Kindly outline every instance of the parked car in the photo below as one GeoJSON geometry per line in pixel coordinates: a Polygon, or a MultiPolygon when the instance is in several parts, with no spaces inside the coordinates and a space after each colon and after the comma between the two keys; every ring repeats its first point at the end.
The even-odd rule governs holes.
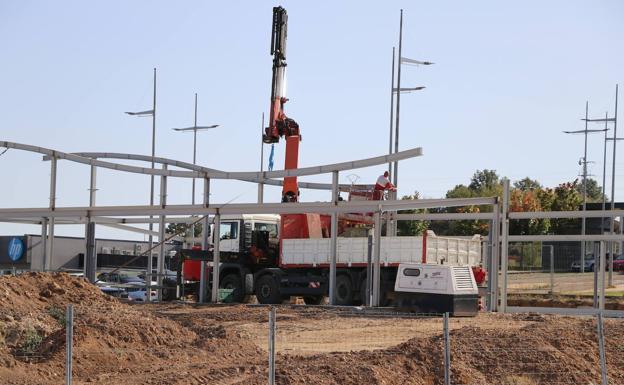
{"type": "MultiPolygon", "coordinates": [[[[595,262],[594,257],[592,254],[587,254],[584,261],[584,271],[587,272],[592,272],[594,269],[595,262]]],[[[571,265],[570,270],[574,272],[580,272],[581,270],[581,260],[576,260],[578,261],[574,261],[571,265]]]]}
{"type": "Polygon", "coordinates": [[[113,284],[120,285],[141,286],[145,286],[145,281],[138,277],[116,272],[112,273],[100,273],[97,277],[98,281],[113,284]]]}
{"type": "Polygon", "coordinates": [[[624,271],[624,254],[620,254],[615,257],[613,261],[613,270],[616,271],[624,271]]]}
{"type": "MultiPolygon", "coordinates": [[[[174,283],[177,279],[177,272],[172,270],[166,269],[164,271],[164,279],[168,279],[174,281],[174,283]]],[[[157,281],[158,273],[159,272],[156,269],[152,270],[152,281],[157,281]]],[[[145,271],[138,274],[138,277],[144,280],[146,280],[146,273],[145,271]]]]}
{"type": "Polygon", "coordinates": [[[107,294],[117,298],[126,298],[128,297],[128,293],[123,288],[113,287],[105,285],[101,286],[99,286],[100,290],[105,294],[107,294]]]}
{"type": "MultiPolygon", "coordinates": [[[[128,299],[132,301],[141,302],[145,302],[146,300],[146,294],[147,290],[144,288],[143,288],[131,291],[128,292],[128,299]]],[[[158,299],[157,292],[158,291],[152,290],[151,291],[151,299],[152,301],[156,301],[158,299]]]]}

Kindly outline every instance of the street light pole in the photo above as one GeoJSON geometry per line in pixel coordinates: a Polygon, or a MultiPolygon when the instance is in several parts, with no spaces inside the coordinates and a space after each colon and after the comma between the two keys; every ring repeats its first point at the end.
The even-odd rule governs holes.
{"type": "MultiPolygon", "coordinates": [[[[403,8],[400,11],[400,20],[399,43],[398,51],[399,61],[397,71],[397,88],[399,91],[401,87],[401,71],[402,49],[402,39],[403,17],[403,8]]],[[[395,134],[395,146],[394,153],[398,152],[399,144],[399,135],[400,113],[400,90],[396,95],[396,111],[395,134]]],[[[395,186],[398,186],[398,161],[394,161],[394,168],[393,177],[395,186]]]]}
{"type": "MultiPolygon", "coordinates": [[[[393,153],[392,147],[393,135],[393,124],[394,102],[394,91],[395,69],[395,46],[392,49],[392,60],[391,83],[391,93],[390,114],[389,137],[389,156],[393,153]]],[[[392,179],[392,162],[389,162],[388,165],[389,179],[392,179]]]]}
{"type": "MultiPolygon", "coordinates": [[[[618,102],[618,84],[616,84],[615,97],[614,129],[613,142],[612,174],[611,191],[611,211],[615,210],[615,174],[616,154],[617,132],[617,124],[618,102]]],[[[616,218],[611,217],[610,222],[610,234],[614,234],[614,219],[616,218]]],[[[613,260],[613,242],[609,242],[609,249],[610,259],[613,260]]],[[[622,226],[622,222],[620,219],[620,226],[622,226]]]]}
{"type": "MultiPolygon", "coordinates": [[[[218,127],[220,125],[202,126],[198,126],[197,123],[198,96],[199,94],[195,93],[194,104],[194,122],[192,127],[180,128],[173,128],[174,131],[182,132],[186,132],[193,131],[193,165],[196,165],[197,141],[197,132],[201,130],[205,130],[218,127]]],[[[195,178],[192,178],[192,205],[195,205],[195,197],[196,189],[195,178]]],[[[191,240],[192,246],[195,246],[195,222],[191,226],[191,240]]]]}
{"type": "MultiPolygon", "coordinates": [[[[193,146],[193,165],[196,165],[196,154],[197,132],[197,93],[195,93],[194,108],[194,122],[193,131],[194,135],[193,146]]],[[[195,245],[195,223],[193,223],[191,227],[191,237],[192,247],[196,246],[195,245]]],[[[195,178],[192,178],[192,205],[195,206],[195,182],[196,182],[195,178]]]]}
{"type": "MultiPolygon", "coordinates": [[[[141,117],[148,116],[152,116],[152,123],[151,164],[151,168],[154,169],[155,164],[154,160],[155,154],[156,118],[156,87],[157,71],[155,67],[153,70],[153,106],[151,110],[136,112],[126,112],[128,115],[141,117]]],[[[151,280],[153,264],[151,251],[149,253],[147,264],[147,271],[148,283],[147,281],[146,299],[149,303],[151,300],[151,280]]],[[[154,176],[153,173],[150,177],[150,206],[154,206],[154,176]]],[[[153,230],[153,221],[150,221],[149,228],[150,233],[148,237],[149,249],[150,251],[153,247],[153,238],[152,234],[153,230]]],[[[150,219],[152,219],[153,215],[150,215],[150,219]]]]}
{"type": "MultiPolygon", "coordinates": [[[[587,176],[587,145],[588,137],[587,139],[588,119],[588,101],[586,101],[585,127],[584,140],[584,146],[583,169],[583,211],[586,212],[587,194],[587,186],[586,182],[587,176]]],[[[581,247],[581,273],[585,272],[584,271],[584,262],[586,250],[586,242],[582,240],[581,247]]],[[[582,219],[582,236],[586,235],[586,219],[584,216],[582,219]]]]}
{"type": "MultiPolygon", "coordinates": [[[[564,133],[569,134],[573,134],[584,133],[584,155],[582,159],[583,169],[583,211],[587,210],[586,209],[587,197],[587,151],[588,133],[599,132],[605,131],[603,129],[593,130],[588,130],[588,122],[593,120],[588,119],[588,102],[586,102],[586,109],[585,118],[580,120],[585,121],[585,129],[576,131],[563,131],[564,133]]],[[[585,259],[586,245],[585,241],[581,241],[581,255],[580,272],[585,272],[585,259]]],[[[582,219],[582,235],[584,236],[586,232],[586,219],[584,216],[582,219]]]]}

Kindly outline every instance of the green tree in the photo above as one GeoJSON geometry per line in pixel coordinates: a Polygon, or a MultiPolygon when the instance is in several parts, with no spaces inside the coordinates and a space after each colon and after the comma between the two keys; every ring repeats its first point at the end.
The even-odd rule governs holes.
{"type": "MultiPolygon", "coordinates": [[[[550,209],[552,211],[577,211],[582,203],[582,197],[578,190],[578,179],[573,182],[562,183],[553,190],[553,197],[550,209]]],[[[580,219],[570,219],[560,218],[551,221],[551,231],[556,234],[561,234],[561,235],[578,233],[580,219]]]]}
{"type": "Polygon", "coordinates": [[[542,188],[542,185],[536,180],[534,180],[528,177],[526,177],[513,183],[514,188],[522,191],[537,190],[542,188]]]}
{"type": "MultiPolygon", "coordinates": [[[[190,235],[190,230],[192,226],[191,224],[183,223],[169,223],[165,231],[168,234],[175,234],[179,235],[184,236],[190,235]]],[[[202,224],[199,222],[195,224],[195,232],[194,237],[196,238],[201,236],[202,232],[202,224]]]]}
{"type": "Polygon", "coordinates": [[[473,175],[471,179],[470,185],[467,187],[471,190],[478,193],[495,190],[500,184],[500,179],[498,175],[495,170],[483,169],[485,170],[477,170],[473,175]]]}
{"type": "MultiPolygon", "coordinates": [[[[602,188],[595,179],[587,178],[586,182],[587,186],[587,202],[602,202],[603,198],[603,193],[602,188]]],[[[576,188],[578,192],[582,198],[583,192],[583,183],[577,179],[575,182],[577,182],[576,188]]]]}
{"type": "MultiPolygon", "coordinates": [[[[429,221],[398,221],[397,228],[397,236],[415,236],[422,235],[424,231],[428,230],[429,225],[429,221]]],[[[416,200],[420,199],[420,195],[418,191],[415,191],[413,195],[402,196],[401,200],[416,200]]],[[[422,213],[426,211],[414,209],[412,210],[402,210],[397,213],[404,214],[409,214],[422,213]]]]}

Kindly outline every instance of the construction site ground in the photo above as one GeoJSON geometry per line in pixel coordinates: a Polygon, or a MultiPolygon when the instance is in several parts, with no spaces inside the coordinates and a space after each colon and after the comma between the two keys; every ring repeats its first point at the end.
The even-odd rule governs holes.
{"type": "MultiPolygon", "coordinates": [[[[63,313],[66,305],[72,302],[75,307],[73,369],[74,384],[266,384],[268,376],[268,307],[249,305],[202,305],[179,303],[147,304],[130,304],[105,295],[84,280],[63,274],[28,273],[23,275],[0,277],[0,384],[15,385],[65,383],[65,333],[63,313]]],[[[444,368],[442,318],[405,313],[373,312],[360,308],[339,308],[281,305],[277,307],[276,378],[277,384],[443,384],[444,368]]],[[[566,317],[531,314],[482,314],[472,318],[450,318],[452,384],[494,384],[523,385],[546,384],[600,384],[600,362],[595,318],[585,317],[566,317]]],[[[609,380],[613,384],[624,384],[624,321],[607,319],[604,326],[609,380]]]]}

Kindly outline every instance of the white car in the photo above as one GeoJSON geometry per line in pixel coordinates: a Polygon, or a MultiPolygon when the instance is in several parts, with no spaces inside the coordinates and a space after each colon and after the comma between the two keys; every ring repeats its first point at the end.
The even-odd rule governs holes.
{"type": "MultiPolygon", "coordinates": [[[[147,292],[146,288],[142,288],[128,292],[128,299],[132,301],[143,302],[147,301],[146,300],[146,292],[147,292]]],[[[157,295],[157,291],[153,290],[151,290],[151,296],[150,296],[152,301],[157,301],[158,296],[157,295]]]]}

